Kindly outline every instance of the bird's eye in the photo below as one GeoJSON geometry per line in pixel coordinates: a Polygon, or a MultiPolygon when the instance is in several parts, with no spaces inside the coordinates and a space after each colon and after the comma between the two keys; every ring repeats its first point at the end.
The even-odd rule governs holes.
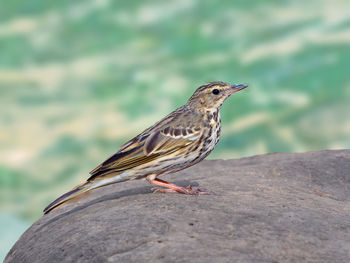
{"type": "Polygon", "coordinates": [[[212,92],[214,95],[218,95],[220,91],[217,89],[213,89],[212,92]]]}

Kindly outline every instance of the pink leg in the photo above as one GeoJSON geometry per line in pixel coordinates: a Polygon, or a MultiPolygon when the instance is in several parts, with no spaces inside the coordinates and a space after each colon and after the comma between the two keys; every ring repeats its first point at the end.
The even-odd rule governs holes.
{"type": "Polygon", "coordinates": [[[211,194],[215,194],[214,193],[204,188],[198,187],[193,187],[190,185],[186,187],[181,187],[176,185],[157,178],[153,179],[151,179],[147,178],[147,181],[151,184],[164,187],[168,189],[166,189],[157,187],[151,189],[154,190],[159,191],[167,193],[174,193],[176,192],[189,195],[211,194]]]}

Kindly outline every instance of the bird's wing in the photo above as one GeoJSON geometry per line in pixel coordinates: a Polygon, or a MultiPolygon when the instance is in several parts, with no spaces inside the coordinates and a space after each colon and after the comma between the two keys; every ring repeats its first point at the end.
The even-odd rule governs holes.
{"type": "Polygon", "coordinates": [[[141,165],[153,161],[161,155],[166,155],[186,147],[194,143],[200,135],[199,129],[195,130],[190,128],[178,125],[169,125],[160,129],[154,129],[148,133],[143,133],[124,144],[119,151],[110,157],[96,168],[90,172],[91,176],[88,180],[89,180],[109,174],[117,172],[121,172],[141,165]]]}

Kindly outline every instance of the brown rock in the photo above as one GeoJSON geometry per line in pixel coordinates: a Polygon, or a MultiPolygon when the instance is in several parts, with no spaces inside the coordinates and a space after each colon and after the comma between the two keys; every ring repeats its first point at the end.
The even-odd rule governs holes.
{"type": "Polygon", "coordinates": [[[215,192],[217,195],[190,196],[175,194],[151,193],[149,185],[144,181],[135,181],[108,186],[96,190],[88,196],[76,202],[61,207],[44,216],[32,225],[22,236],[7,255],[5,262],[191,262],[350,262],[350,150],[339,150],[291,154],[277,153],[232,160],[218,160],[206,161],[179,173],[162,177],[179,185],[198,184],[215,192]]]}

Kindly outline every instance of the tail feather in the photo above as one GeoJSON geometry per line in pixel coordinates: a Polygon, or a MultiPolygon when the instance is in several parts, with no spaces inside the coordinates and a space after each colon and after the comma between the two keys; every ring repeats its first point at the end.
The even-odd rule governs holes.
{"type": "Polygon", "coordinates": [[[86,182],[85,184],[79,185],[70,191],[66,193],[59,197],[51,203],[43,210],[44,214],[46,214],[52,210],[53,209],[71,199],[91,189],[91,184],[90,182],[86,182]]]}

